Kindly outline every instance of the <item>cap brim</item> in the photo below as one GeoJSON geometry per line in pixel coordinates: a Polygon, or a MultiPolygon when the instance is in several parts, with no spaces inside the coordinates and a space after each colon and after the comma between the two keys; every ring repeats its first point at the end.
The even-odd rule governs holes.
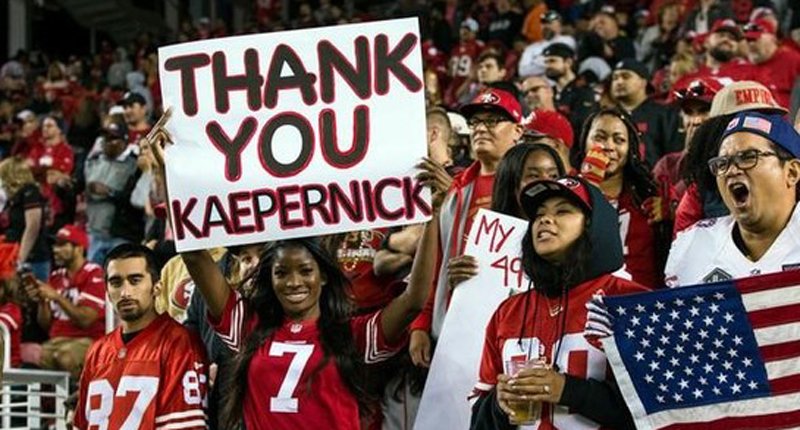
{"type": "Polygon", "coordinates": [[[459,112],[467,118],[469,118],[473,115],[479,112],[484,111],[490,111],[502,114],[511,121],[515,121],[505,109],[494,104],[469,104],[460,108],[459,112]]]}
{"type": "Polygon", "coordinates": [[[545,184],[540,181],[534,181],[524,188],[520,196],[520,204],[524,213],[531,221],[535,218],[538,207],[549,198],[557,196],[565,197],[583,209],[587,211],[591,212],[591,208],[586,205],[575,193],[566,186],[558,182],[548,180],[545,184]]]}

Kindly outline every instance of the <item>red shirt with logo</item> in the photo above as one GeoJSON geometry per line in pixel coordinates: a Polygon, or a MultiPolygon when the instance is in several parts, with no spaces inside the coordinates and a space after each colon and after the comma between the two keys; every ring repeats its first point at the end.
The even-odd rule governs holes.
{"type": "Polygon", "coordinates": [[[208,365],[204,348],[199,338],[165,314],[161,314],[127,343],[122,340],[121,327],[94,343],[88,351],[80,381],[79,400],[75,415],[75,428],[86,430],[117,429],[127,428],[143,430],[168,429],[207,429],[204,409],[206,402],[208,365]]]}
{"type": "MultiPolygon", "coordinates": [[[[244,422],[247,429],[313,429],[350,430],[359,428],[359,409],[357,399],[344,382],[333,357],[326,358],[320,338],[318,320],[294,321],[286,319],[255,351],[247,371],[248,383],[243,402],[244,422]]],[[[403,346],[406,339],[402,339],[394,345],[387,344],[381,326],[381,310],[370,314],[351,318],[349,322],[355,349],[365,364],[378,363],[389,358],[403,346]]],[[[247,304],[237,293],[230,294],[220,319],[216,321],[209,317],[209,321],[223,342],[234,351],[240,351],[247,336],[258,326],[258,316],[253,312],[248,312],[247,304]]]]}
{"type": "Polygon", "coordinates": [[[87,261],[71,278],[66,268],[61,268],[51,273],[49,280],[49,285],[77,306],[87,306],[95,310],[98,314],[96,321],[89,327],[84,329],[77,326],[61,308],[57,303],[51,302],[51,308],[53,321],[50,330],[50,337],[70,337],[74,338],[89,337],[97,340],[105,334],[105,282],[103,270],[99,265],[87,261]]]}

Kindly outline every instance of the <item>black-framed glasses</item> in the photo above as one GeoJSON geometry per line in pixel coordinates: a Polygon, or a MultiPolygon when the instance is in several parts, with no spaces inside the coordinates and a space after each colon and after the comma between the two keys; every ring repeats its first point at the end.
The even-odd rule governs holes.
{"type": "Polygon", "coordinates": [[[730,156],[720,156],[712,158],[708,161],[708,165],[711,172],[714,176],[724,175],[733,163],[739,169],[743,171],[754,168],[757,164],[760,157],[773,156],[780,157],[776,152],[762,151],[755,149],[749,149],[734,154],[730,156]]]}
{"type": "Polygon", "coordinates": [[[508,119],[500,116],[490,116],[492,117],[480,118],[474,117],[470,118],[467,122],[468,127],[473,130],[482,124],[486,127],[487,130],[491,130],[495,127],[502,122],[509,121],[508,119]]]}
{"type": "Polygon", "coordinates": [[[758,24],[752,23],[746,23],[741,29],[745,32],[763,32],[765,31],[763,27],[758,24]]]}

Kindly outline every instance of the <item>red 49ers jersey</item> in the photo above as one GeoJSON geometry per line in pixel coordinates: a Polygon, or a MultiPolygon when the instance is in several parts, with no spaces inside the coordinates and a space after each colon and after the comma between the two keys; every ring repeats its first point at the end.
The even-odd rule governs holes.
{"type": "MultiPolygon", "coordinates": [[[[549,299],[536,292],[523,293],[506,299],[495,312],[487,326],[479,374],[479,381],[474,388],[479,392],[488,392],[496,385],[497,375],[505,373],[504,362],[516,357],[544,357],[548,363],[557,364],[561,371],[573,376],[586,379],[606,380],[611,375],[605,353],[591,345],[583,336],[587,311],[584,305],[596,294],[611,296],[646,291],[644,287],[632,282],[607,274],[580,284],[568,292],[566,304],[559,305],[560,298],[549,299]],[[566,322],[562,332],[562,321],[566,322]],[[560,312],[567,312],[566,317],[560,312]]],[[[545,403],[540,420],[530,428],[537,429],[585,430],[600,428],[598,424],[584,417],[569,413],[568,408],[545,403]]]]}
{"type": "Polygon", "coordinates": [[[631,275],[633,281],[651,288],[659,287],[664,274],[658,272],[655,248],[655,231],[648,221],[647,217],[642,210],[635,205],[629,192],[624,189],[617,202],[611,202],[617,209],[619,215],[620,233],[626,269],[631,275]]]}
{"type": "Polygon", "coordinates": [[[450,55],[448,62],[448,74],[450,77],[450,81],[445,91],[445,101],[449,104],[454,103],[456,98],[456,92],[461,85],[468,79],[474,67],[476,60],[484,48],[483,42],[478,40],[471,40],[473,41],[461,42],[452,49],[450,55]]]}
{"type": "MultiPolygon", "coordinates": [[[[359,428],[359,411],[357,399],[344,383],[333,358],[324,363],[324,353],[316,320],[298,322],[287,320],[258,348],[252,359],[248,372],[248,383],[243,406],[245,426],[249,430],[278,429],[283,430],[306,429],[350,430],[359,428]]],[[[350,325],[356,348],[365,363],[373,363],[385,360],[393,355],[404,343],[404,339],[395,345],[388,345],[384,339],[380,324],[381,310],[367,315],[351,318],[350,325]]],[[[230,294],[220,321],[210,321],[220,337],[229,347],[237,352],[245,336],[256,327],[257,317],[244,322],[245,302],[239,299],[238,293],[230,294]]]]}
{"type": "Polygon", "coordinates": [[[207,429],[204,412],[208,366],[204,349],[198,337],[173,320],[166,314],[162,314],[125,345],[122,340],[120,328],[95,342],[88,352],[80,381],[79,400],[75,416],[75,427],[82,430],[104,430],[207,429]]]}

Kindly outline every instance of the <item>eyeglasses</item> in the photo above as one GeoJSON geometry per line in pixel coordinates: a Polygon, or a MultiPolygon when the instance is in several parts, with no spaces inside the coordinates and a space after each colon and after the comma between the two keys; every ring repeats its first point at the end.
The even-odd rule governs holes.
{"type": "Polygon", "coordinates": [[[745,32],[764,32],[764,28],[759,25],[754,23],[747,23],[741,28],[745,32]]]}
{"type": "Polygon", "coordinates": [[[469,128],[473,130],[482,124],[489,130],[494,129],[499,123],[509,121],[508,119],[503,117],[497,116],[487,117],[483,119],[475,117],[470,118],[467,122],[469,128]]]}
{"type": "Polygon", "coordinates": [[[708,165],[711,172],[714,176],[724,175],[732,164],[742,171],[754,168],[757,164],[760,157],[773,156],[781,158],[777,153],[752,149],[739,152],[731,156],[720,156],[712,158],[708,161],[708,165]]]}

